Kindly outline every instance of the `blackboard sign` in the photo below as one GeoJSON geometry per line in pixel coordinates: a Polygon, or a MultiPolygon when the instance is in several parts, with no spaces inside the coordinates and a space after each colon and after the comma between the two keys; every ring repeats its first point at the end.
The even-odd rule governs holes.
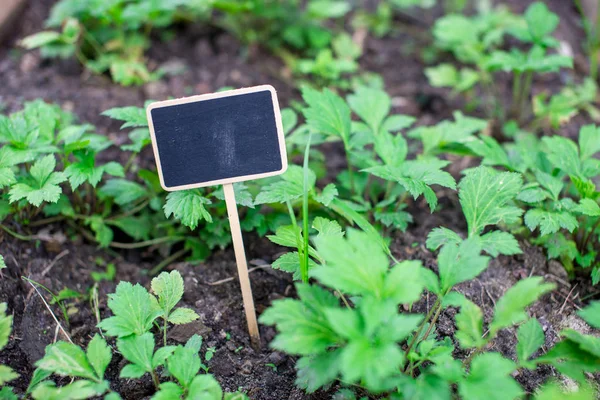
{"type": "Polygon", "coordinates": [[[238,182],[271,176],[283,173],[287,167],[284,137],[279,107],[275,90],[270,84],[255,87],[152,103],[147,108],[148,121],[161,184],[165,190],[171,191],[238,182]]]}

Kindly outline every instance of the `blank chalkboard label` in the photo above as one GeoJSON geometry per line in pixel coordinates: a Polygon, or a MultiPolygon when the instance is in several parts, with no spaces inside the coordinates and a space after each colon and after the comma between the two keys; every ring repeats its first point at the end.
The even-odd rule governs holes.
{"type": "Polygon", "coordinates": [[[267,177],[283,173],[287,167],[284,137],[279,107],[275,90],[270,84],[255,87],[152,103],[147,108],[148,121],[161,184],[165,190],[172,191],[237,182],[267,177]]]}

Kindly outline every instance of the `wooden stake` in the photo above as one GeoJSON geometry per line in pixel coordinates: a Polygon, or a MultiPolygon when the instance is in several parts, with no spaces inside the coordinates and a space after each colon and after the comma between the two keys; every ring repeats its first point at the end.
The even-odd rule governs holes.
{"type": "Polygon", "coordinates": [[[249,277],[243,241],[234,190],[232,183],[227,183],[223,185],[224,195],[226,203],[232,238],[241,288],[248,329],[252,346],[257,350],[260,346],[260,339],[253,298],[249,277]]]}

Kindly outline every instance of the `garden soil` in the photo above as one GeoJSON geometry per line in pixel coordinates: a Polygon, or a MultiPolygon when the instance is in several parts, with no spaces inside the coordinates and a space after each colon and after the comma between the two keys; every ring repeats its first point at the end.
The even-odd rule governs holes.
{"type": "MultiPolygon", "coordinates": [[[[119,131],[119,123],[101,115],[102,111],[114,107],[141,105],[148,99],[160,99],[210,92],[224,86],[241,87],[269,83],[277,88],[283,107],[300,96],[291,84],[291,74],[280,61],[261,48],[244,48],[232,37],[216,28],[190,26],[175,28],[175,39],[166,44],[157,39],[148,54],[148,63],[174,72],[162,80],[137,88],[124,88],[111,83],[108,77],[87,74],[74,60],[42,60],[37,52],[25,52],[15,47],[18,39],[40,30],[54,0],[30,0],[22,19],[8,44],[0,48],[0,101],[6,113],[20,109],[24,101],[42,98],[74,112],[81,121],[96,124],[98,132],[108,136],[118,144],[127,143],[127,134],[119,131]]],[[[138,282],[147,287],[151,278],[147,272],[163,260],[156,252],[102,250],[85,241],[66,226],[59,224],[46,226],[39,231],[28,232],[13,224],[12,229],[37,236],[35,241],[18,241],[0,230],[0,254],[4,255],[7,267],[0,276],[0,302],[7,302],[9,311],[14,315],[14,330],[8,345],[0,354],[0,364],[10,365],[22,376],[13,383],[18,393],[25,391],[36,361],[42,357],[46,344],[66,338],[57,328],[56,317],[75,343],[85,346],[97,331],[97,319],[87,297],[69,302],[68,322],[56,305],[46,306],[32,286],[20,277],[25,276],[57,292],[66,287],[87,295],[94,284],[91,272],[103,272],[105,263],[114,263],[117,273],[115,282],[102,281],[97,286],[101,317],[108,317],[107,294],[113,292],[118,281],[138,282]]],[[[199,322],[170,329],[169,343],[183,343],[195,332],[205,337],[203,349],[215,347],[214,357],[205,363],[227,391],[243,390],[254,400],[329,399],[338,387],[308,395],[295,387],[294,359],[268,347],[276,332],[272,327],[261,326],[262,348],[256,352],[249,345],[233,250],[215,251],[207,261],[197,265],[181,262],[169,265],[166,270],[180,270],[185,282],[183,305],[194,308],[202,317],[199,322]]],[[[447,91],[429,87],[423,74],[424,64],[416,51],[426,45],[425,33],[436,15],[436,10],[415,15],[399,15],[396,23],[404,30],[385,39],[365,38],[362,68],[381,74],[393,99],[394,112],[414,115],[422,125],[437,123],[465,105],[447,91]]],[[[539,319],[546,333],[546,350],[557,340],[559,330],[568,327],[586,332],[587,327],[575,314],[583,299],[600,298],[600,292],[592,287],[588,279],[577,277],[570,282],[561,266],[556,261],[548,261],[540,248],[522,243],[523,255],[496,258],[480,277],[457,288],[481,307],[488,323],[495,303],[508,287],[527,276],[541,276],[557,285],[556,290],[545,296],[529,310],[531,314],[539,319]]],[[[396,259],[420,259],[429,269],[437,270],[435,255],[423,246],[427,235],[434,227],[443,226],[464,233],[466,228],[456,193],[439,189],[441,211],[431,215],[423,201],[409,205],[415,220],[406,233],[395,234],[391,247],[396,259]]],[[[268,265],[286,250],[252,234],[246,234],[245,239],[257,312],[261,313],[275,300],[296,295],[289,275],[271,269],[268,265]]],[[[545,77],[534,84],[533,93],[557,88],[566,82],[579,79],[586,74],[581,47],[583,36],[574,9],[563,0],[546,1],[562,17],[557,36],[575,53],[576,65],[574,73],[545,77]]],[[[117,378],[126,361],[115,354],[107,372],[112,387],[126,399],[147,399],[154,393],[150,378],[135,381],[117,378]]],[[[515,377],[528,392],[556,374],[549,366],[520,373],[515,377]]],[[[515,358],[516,332],[509,329],[501,332],[491,349],[515,358]]],[[[327,151],[330,179],[344,166],[341,146],[329,145],[322,150],[327,151]]],[[[455,309],[442,312],[437,327],[439,337],[453,337],[455,309]]],[[[571,122],[562,134],[575,137],[580,126],[590,122],[584,115],[571,122]]],[[[425,296],[411,311],[426,313],[436,299],[425,296]]],[[[526,8],[528,1],[512,0],[508,4],[516,12],[526,8]]],[[[451,171],[458,179],[460,170],[469,165],[470,160],[451,166],[451,171]]],[[[153,155],[148,151],[141,162],[153,166],[153,155]]],[[[126,155],[108,152],[114,158],[126,155]]],[[[457,349],[457,357],[468,356],[457,349]]]]}

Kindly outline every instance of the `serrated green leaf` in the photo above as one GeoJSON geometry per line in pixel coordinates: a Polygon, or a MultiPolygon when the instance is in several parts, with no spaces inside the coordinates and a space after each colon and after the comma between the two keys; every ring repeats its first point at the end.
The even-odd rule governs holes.
{"type": "Polygon", "coordinates": [[[595,328],[600,330],[600,301],[595,301],[590,303],[587,307],[579,311],[578,315],[582,318],[589,324],[595,328]]]}
{"type": "Polygon", "coordinates": [[[192,230],[196,229],[200,221],[205,220],[210,223],[213,220],[210,214],[205,208],[204,204],[211,204],[210,200],[200,194],[197,189],[172,192],[168,194],[164,208],[165,215],[168,219],[172,215],[184,225],[188,227],[192,230]]]}
{"type": "Polygon", "coordinates": [[[348,147],[350,135],[351,117],[351,111],[345,101],[327,88],[320,92],[307,86],[302,89],[302,96],[308,107],[303,109],[303,113],[306,119],[306,123],[317,132],[328,135],[341,137],[346,147],[348,147]]]}
{"type": "Polygon", "coordinates": [[[532,209],[527,211],[524,218],[525,225],[532,231],[539,227],[541,236],[556,233],[562,228],[571,232],[578,227],[578,222],[576,218],[568,212],[565,211],[561,212],[554,212],[541,209],[532,209]]]}
{"type": "Polygon", "coordinates": [[[312,227],[318,231],[318,237],[335,236],[340,237],[344,235],[341,227],[337,221],[331,220],[321,217],[317,217],[313,220],[312,227]]]}
{"type": "Polygon", "coordinates": [[[489,257],[480,255],[481,247],[479,240],[476,238],[462,241],[460,244],[450,243],[445,244],[438,256],[438,265],[442,292],[446,292],[452,288],[456,284],[472,279],[476,277],[488,267],[489,257]]]}
{"type": "Polygon", "coordinates": [[[145,288],[137,284],[135,286],[127,282],[121,282],[117,287],[115,293],[109,295],[108,305],[114,315],[100,322],[97,326],[105,331],[110,336],[125,337],[133,334],[137,335],[141,335],[150,330],[153,325],[154,320],[160,316],[162,312],[155,298],[148,293],[145,288]]]}
{"type": "Polygon", "coordinates": [[[458,390],[461,396],[465,400],[479,400],[483,399],[496,400],[513,400],[520,397],[523,393],[520,385],[510,376],[517,367],[512,361],[502,357],[499,353],[492,352],[478,355],[474,357],[471,366],[469,375],[463,381],[458,383],[458,390]],[[497,389],[502,387],[502,391],[497,389]]]}
{"type": "Polygon", "coordinates": [[[105,382],[101,384],[87,380],[78,380],[65,386],[57,387],[55,383],[51,381],[44,381],[37,385],[33,390],[31,394],[34,399],[39,400],[79,400],[91,398],[97,396],[101,396],[108,388],[108,384],[105,382]]]}
{"type": "Polygon", "coordinates": [[[9,367],[4,365],[0,365],[0,386],[2,386],[11,381],[19,377],[19,373],[18,375],[13,369],[9,367]]]}
{"type": "Polygon", "coordinates": [[[577,176],[581,176],[581,164],[577,145],[571,140],[557,135],[550,137],[543,137],[542,140],[548,150],[546,156],[553,165],[569,175],[577,176]]]}
{"type": "Polygon", "coordinates": [[[7,303],[0,303],[0,350],[2,349],[7,345],[10,335],[12,329],[13,317],[12,315],[6,315],[7,303]]]}
{"type": "Polygon", "coordinates": [[[579,204],[575,207],[574,207],[572,211],[580,213],[589,216],[595,217],[600,215],[600,207],[597,202],[591,199],[585,198],[586,199],[581,199],[579,204]]]}
{"type": "Polygon", "coordinates": [[[600,128],[593,125],[586,125],[581,128],[579,134],[579,141],[578,141],[580,152],[580,157],[582,161],[586,160],[592,157],[595,153],[600,152],[600,128]]]}
{"type": "Polygon", "coordinates": [[[328,184],[321,192],[314,197],[316,201],[328,207],[331,202],[336,198],[339,193],[335,185],[333,184],[328,184]]]}
{"type": "Polygon", "coordinates": [[[141,371],[148,372],[152,372],[154,367],[152,361],[155,343],[153,333],[147,332],[141,335],[131,335],[127,337],[119,338],[117,341],[117,347],[125,359],[134,366],[121,370],[120,378],[138,376],[141,371]]]}
{"type": "Polygon", "coordinates": [[[516,238],[511,233],[494,230],[496,231],[491,231],[479,237],[481,248],[493,257],[497,257],[499,254],[510,255],[521,254],[522,251],[516,238]]]}
{"type": "Polygon", "coordinates": [[[197,375],[192,381],[189,386],[188,391],[188,398],[194,399],[207,400],[220,400],[223,396],[222,390],[219,384],[213,376],[209,375],[197,375]]]}
{"type": "Polygon", "coordinates": [[[113,108],[103,112],[102,114],[111,118],[125,122],[121,127],[121,129],[132,127],[144,127],[148,126],[148,123],[145,110],[143,108],[132,106],[127,107],[113,108]]]}
{"type": "Polygon", "coordinates": [[[368,125],[371,130],[372,134],[377,136],[380,132],[380,129],[386,117],[389,113],[391,108],[391,99],[385,91],[377,89],[361,86],[352,95],[348,96],[348,103],[353,111],[368,125]]]}
{"type": "Polygon", "coordinates": [[[391,269],[385,278],[384,287],[384,292],[383,297],[392,299],[397,304],[411,304],[419,299],[425,287],[426,282],[422,272],[424,269],[420,261],[411,260],[413,261],[404,261],[397,264],[391,269]]]}
{"type": "Polygon", "coordinates": [[[27,183],[18,183],[13,185],[9,193],[9,201],[12,203],[22,199],[26,198],[28,202],[37,207],[44,201],[51,203],[57,202],[63,190],[58,186],[68,178],[61,172],[54,172],[56,165],[56,161],[54,155],[48,155],[38,160],[31,166],[30,173],[34,181],[27,183]]]}
{"type": "Polygon", "coordinates": [[[89,361],[84,351],[79,347],[71,343],[60,341],[56,343],[49,345],[46,349],[44,357],[35,363],[36,367],[64,376],[71,376],[94,380],[102,379],[98,376],[89,361]]]}
{"type": "Polygon", "coordinates": [[[86,354],[89,362],[93,368],[99,378],[103,378],[106,370],[112,358],[112,353],[111,349],[106,342],[100,335],[96,334],[93,338],[88,345],[86,354]]]}
{"type": "Polygon", "coordinates": [[[545,43],[545,37],[553,32],[559,24],[559,18],[556,14],[552,13],[544,3],[539,0],[528,7],[525,13],[525,19],[533,42],[542,44],[545,43]]]}
{"type": "Polygon", "coordinates": [[[135,182],[124,179],[109,179],[99,191],[100,198],[114,198],[115,203],[121,206],[129,205],[143,197],[148,195],[147,189],[135,182]]]}
{"type": "MultiPolygon", "coordinates": [[[[304,172],[302,167],[295,165],[290,165],[287,171],[281,176],[281,180],[270,184],[262,188],[261,192],[257,195],[254,204],[256,205],[272,203],[283,203],[300,198],[304,192],[303,179],[304,181],[304,172]]],[[[311,190],[315,186],[316,176],[309,168],[308,173],[308,190],[311,190]]]]}
{"type": "Polygon", "coordinates": [[[479,307],[459,292],[451,292],[443,298],[443,306],[449,306],[460,307],[460,311],[455,317],[457,329],[455,336],[462,348],[466,349],[475,348],[481,348],[486,345],[487,341],[483,337],[483,313],[479,307]]]}
{"type": "Polygon", "coordinates": [[[174,310],[169,316],[168,321],[173,324],[179,325],[180,324],[186,324],[198,319],[199,315],[192,309],[180,307],[174,310]]]}
{"type": "MultiPolygon", "coordinates": [[[[529,358],[545,343],[545,336],[541,325],[536,318],[532,318],[518,328],[517,335],[518,342],[516,347],[516,351],[520,364],[527,367],[529,358]]],[[[535,367],[534,363],[533,367],[535,367]]]]}
{"type": "Polygon", "coordinates": [[[543,295],[553,290],[557,285],[550,283],[543,283],[543,277],[530,277],[520,281],[506,291],[506,292],[497,302],[494,311],[494,318],[490,326],[491,336],[493,337],[498,330],[517,324],[527,319],[526,308],[536,301],[543,295]]]}
{"type": "Polygon", "coordinates": [[[381,246],[366,233],[352,229],[348,229],[346,238],[335,236],[316,238],[317,251],[325,261],[324,265],[314,270],[313,274],[321,283],[334,289],[340,290],[345,293],[359,295],[369,294],[380,297],[383,293],[385,275],[389,265],[388,259],[381,246]]]}
{"type": "Polygon", "coordinates": [[[523,213],[521,209],[507,205],[519,192],[522,185],[522,178],[520,174],[507,172],[497,172],[487,167],[479,167],[470,171],[459,183],[459,198],[468,226],[469,237],[480,235],[485,227],[489,225],[495,225],[501,222],[512,222],[523,213]]]}
{"type": "Polygon", "coordinates": [[[167,317],[181,299],[184,292],[184,286],[183,279],[178,271],[174,270],[169,273],[167,272],[163,272],[158,276],[152,279],[151,284],[151,290],[158,298],[158,304],[164,313],[163,317],[167,317]]]}
{"type": "Polygon", "coordinates": [[[432,230],[429,234],[427,238],[426,245],[428,249],[434,251],[448,243],[459,245],[462,241],[462,238],[458,234],[451,230],[447,228],[443,227],[439,227],[432,230]]]}
{"type": "Polygon", "coordinates": [[[166,400],[181,399],[184,393],[182,388],[174,382],[165,382],[160,384],[159,389],[153,396],[150,400],[166,400]]]}
{"type": "Polygon", "coordinates": [[[197,351],[193,349],[181,346],[178,346],[173,353],[167,360],[167,368],[170,374],[172,374],[184,388],[188,388],[194,378],[198,373],[201,366],[201,362],[197,351]]]}
{"type": "Polygon", "coordinates": [[[322,352],[340,341],[339,337],[330,326],[323,312],[326,308],[337,307],[340,302],[333,295],[321,287],[304,284],[297,284],[296,286],[300,300],[287,299],[275,301],[260,317],[261,324],[276,325],[279,333],[270,345],[274,348],[292,354],[308,356],[322,352]]]}

